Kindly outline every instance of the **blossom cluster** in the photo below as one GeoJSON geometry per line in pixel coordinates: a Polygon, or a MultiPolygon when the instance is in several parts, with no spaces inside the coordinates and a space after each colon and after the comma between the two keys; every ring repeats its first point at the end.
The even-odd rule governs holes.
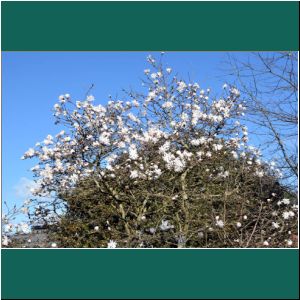
{"type": "MultiPolygon", "coordinates": [[[[154,179],[159,178],[165,169],[177,172],[182,172],[190,165],[200,163],[203,157],[210,158],[221,153],[230,151],[236,160],[239,156],[245,158],[250,168],[255,168],[256,176],[263,176],[264,172],[259,162],[258,156],[252,147],[247,146],[247,127],[241,126],[237,119],[244,112],[245,107],[240,99],[240,92],[234,87],[225,87],[225,94],[220,99],[210,99],[210,89],[201,89],[198,83],[188,83],[183,80],[171,75],[171,68],[153,71],[149,69],[145,70],[146,78],[150,87],[145,95],[130,93],[128,101],[110,100],[107,105],[94,105],[94,98],[91,94],[82,101],[72,101],[70,94],[59,95],[59,103],[54,104],[54,115],[57,123],[65,124],[68,130],[62,130],[56,136],[49,135],[41,142],[36,143],[35,148],[31,148],[24,154],[23,159],[36,157],[39,163],[31,169],[36,177],[38,188],[32,191],[35,195],[46,196],[53,192],[58,193],[62,190],[74,187],[77,182],[88,176],[95,174],[102,177],[108,176],[113,177],[115,171],[122,167],[129,169],[131,178],[154,179]],[[156,162],[149,164],[143,160],[143,152],[151,147],[157,156],[156,162]],[[121,166],[117,163],[119,158],[128,155],[126,163],[121,166]]],[[[148,59],[155,68],[155,59],[148,59]]]]}

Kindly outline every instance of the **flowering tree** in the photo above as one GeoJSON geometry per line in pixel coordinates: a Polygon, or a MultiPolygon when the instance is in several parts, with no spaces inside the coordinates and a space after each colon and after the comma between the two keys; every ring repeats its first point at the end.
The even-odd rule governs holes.
{"type": "Polygon", "coordinates": [[[173,70],[149,56],[150,69],[146,69],[143,84],[145,92],[125,92],[125,101],[110,99],[106,106],[94,105],[94,96],[88,95],[84,101],[73,102],[70,94],[62,95],[54,106],[56,122],[66,128],[54,137],[48,135],[45,140],[27,151],[23,158],[38,158],[38,164],[32,168],[36,178],[37,188],[32,192],[39,197],[53,197],[52,201],[37,200],[36,208],[31,215],[31,219],[48,225],[50,235],[60,247],[256,247],[266,246],[282,247],[295,245],[292,237],[297,234],[297,208],[292,195],[279,184],[279,171],[262,160],[259,150],[249,145],[247,128],[240,124],[239,118],[244,115],[245,107],[238,90],[233,86],[224,85],[222,96],[218,98],[212,97],[210,89],[203,90],[197,83],[188,83],[173,74],[173,70]]]}
{"type": "Polygon", "coordinates": [[[3,234],[2,235],[2,245],[6,247],[10,245],[12,241],[9,237],[12,233],[20,232],[26,234],[30,232],[30,227],[26,222],[22,222],[18,223],[17,224],[13,223],[18,215],[22,214],[26,214],[26,216],[29,212],[29,208],[28,207],[30,203],[30,201],[26,200],[22,206],[18,207],[15,205],[11,208],[10,209],[6,201],[2,202],[6,207],[6,214],[3,214],[2,219],[2,230],[3,234]]]}

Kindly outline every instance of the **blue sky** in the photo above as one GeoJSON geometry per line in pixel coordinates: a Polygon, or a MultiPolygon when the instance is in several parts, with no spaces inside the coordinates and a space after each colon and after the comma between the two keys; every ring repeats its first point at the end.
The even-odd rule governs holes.
{"type": "MultiPolygon", "coordinates": [[[[92,82],[95,86],[92,93],[96,98],[96,103],[106,103],[109,95],[121,95],[122,88],[139,88],[144,69],[149,67],[146,58],[148,54],[158,57],[161,53],[149,52],[2,52],[2,197],[11,206],[16,203],[20,205],[27,196],[26,186],[31,184],[32,176],[29,170],[35,163],[30,160],[19,160],[26,150],[34,146],[36,142],[43,140],[47,134],[57,134],[61,129],[53,123],[54,119],[51,111],[60,94],[68,93],[76,100],[82,100],[92,82]]],[[[189,77],[198,82],[202,88],[212,88],[213,91],[220,92],[222,85],[227,79],[218,77],[227,53],[221,52],[167,52],[164,56],[165,63],[185,78],[189,77]]],[[[247,57],[249,53],[238,53],[240,57],[247,57]]]]}

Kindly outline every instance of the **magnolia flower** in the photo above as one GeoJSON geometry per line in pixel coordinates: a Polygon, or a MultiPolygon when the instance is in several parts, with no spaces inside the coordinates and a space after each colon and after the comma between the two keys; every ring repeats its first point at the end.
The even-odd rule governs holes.
{"type": "Polygon", "coordinates": [[[199,232],[198,235],[200,239],[204,238],[204,233],[203,232],[199,232]]]}
{"type": "Polygon", "coordinates": [[[10,239],[5,235],[3,236],[2,237],[2,245],[4,246],[8,246],[9,242],[10,244],[10,239]]]}
{"type": "Polygon", "coordinates": [[[94,229],[95,231],[99,231],[99,226],[95,226],[94,229]]]}
{"type": "Polygon", "coordinates": [[[93,95],[88,95],[90,96],[87,96],[86,100],[90,102],[94,101],[95,99],[93,95]]]}
{"type": "Polygon", "coordinates": [[[174,226],[170,224],[168,220],[162,220],[162,222],[160,226],[160,228],[162,231],[166,231],[166,230],[174,228],[174,226]]]}
{"type": "Polygon", "coordinates": [[[158,78],[161,78],[162,77],[162,73],[160,72],[158,72],[156,73],[158,78]]]}
{"type": "Polygon", "coordinates": [[[224,222],[221,220],[220,220],[219,216],[216,216],[216,226],[222,228],[224,227],[224,222]]]}
{"type": "Polygon", "coordinates": [[[26,152],[25,153],[25,157],[33,157],[35,153],[35,150],[32,148],[31,148],[26,152]]]}
{"type": "Polygon", "coordinates": [[[174,171],[177,172],[182,172],[186,165],[185,161],[178,157],[173,161],[174,169],[174,171]]]}
{"type": "Polygon", "coordinates": [[[177,88],[178,92],[182,93],[187,87],[186,83],[182,81],[180,81],[177,83],[178,87],[177,88]]]}
{"type": "Polygon", "coordinates": [[[66,99],[64,95],[60,95],[58,98],[61,103],[63,103],[67,100],[66,99]]]}
{"type": "Polygon", "coordinates": [[[282,213],[282,217],[287,220],[293,217],[294,217],[295,213],[292,211],[286,211],[282,213]]]}
{"type": "Polygon", "coordinates": [[[151,64],[155,63],[155,59],[150,55],[147,56],[147,61],[151,63],[151,64]]]}
{"type": "Polygon", "coordinates": [[[149,231],[152,235],[153,234],[156,232],[156,229],[152,227],[149,229],[149,231]]]}
{"type": "Polygon", "coordinates": [[[156,95],[155,91],[150,91],[148,94],[148,98],[146,99],[150,100],[153,100],[156,96],[156,95]]]}
{"type": "Polygon", "coordinates": [[[130,178],[134,179],[139,177],[139,175],[138,171],[134,170],[132,172],[131,170],[130,177],[130,178]]]}
{"type": "Polygon", "coordinates": [[[290,200],[285,198],[284,199],[283,198],[281,202],[286,205],[289,205],[290,204],[290,200]]]}
{"type": "Polygon", "coordinates": [[[186,113],[182,113],[181,116],[182,121],[188,121],[188,115],[186,113]]]}
{"type": "Polygon", "coordinates": [[[242,225],[240,222],[237,222],[236,225],[239,229],[242,225]]]}
{"type": "Polygon", "coordinates": [[[240,95],[240,93],[238,89],[233,87],[233,88],[230,89],[230,92],[237,97],[241,96],[240,95]]]}
{"type": "Polygon", "coordinates": [[[240,155],[243,159],[244,158],[246,157],[246,153],[244,151],[240,153],[240,155]]]}
{"type": "Polygon", "coordinates": [[[56,243],[52,243],[51,246],[52,248],[56,248],[57,246],[57,244],[56,243]]]}
{"type": "Polygon", "coordinates": [[[260,178],[264,176],[264,172],[262,171],[256,171],[255,175],[256,174],[259,178],[260,176],[260,178]]]}
{"type": "Polygon", "coordinates": [[[238,159],[238,155],[236,151],[232,151],[231,153],[232,153],[234,159],[238,159]]]}
{"type": "Polygon", "coordinates": [[[215,151],[220,151],[223,147],[223,145],[219,144],[215,144],[214,143],[213,148],[215,151]]]}
{"type": "Polygon", "coordinates": [[[166,70],[169,75],[172,71],[173,70],[169,67],[167,68],[166,69],[166,70]]]}
{"type": "Polygon", "coordinates": [[[189,142],[194,146],[199,146],[201,143],[200,139],[193,139],[189,142]]]}
{"type": "Polygon", "coordinates": [[[170,146],[170,141],[165,142],[160,148],[159,146],[159,152],[163,154],[164,153],[165,153],[169,150],[170,146]]]}
{"type": "Polygon", "coordinates": [[[220,173],[219,172],[219,176],[225,178],[227,178],[229,175],[229,171],[225,171],[220,173]]]}
{"type": "Polygon", "coordinates": [[[110,249],[115,248],[116,248],[117,244],[115,241],[112,240],[111,239],[107,245],[107,248],[112,248],[110,249]]]}
{"type": "Polygon", "coordinates": [[[276,229],[278,229],[280,227],[278,223],[276,222],[272,222],[272,227],[276,229]]]}
{"type": "Polygon", "coordinates": [[[289,219],[290,217],[290,216],[289,212],[283,212],[282,217],[285,219],[289,219]]]}
{"type": "Polygon", "coordinates": [[[7,232],[8,232],[12,231],[14,226],[12,225],[14,224],[6,224],[4,227],[4,231],[7,232]]]}
{"type": "Polygon", "coordinates": [[[109,136],[107,133],[102,133],[99,138],[99,142],[102,144],[107,146],[110,145],[110,141],[109,136]]]}
{"type": "Polygon", "coordinates": [[[139,107],[139,102],[137,100],[133,100],[132,103],[133,106],[138,107],[139,107]]]}
{"type": "Polygon", "coordinates": [[[19,230],[23,232],[24,234],[28,234],[30,232],[30,228],[29,228],[28,224],[24,223],[21,223],[19,226],[19,230]]]}
{"type": "Polygon", "coordinates": [[[130,145],[129,150],[129,155],[130,159],[135,160],[138,158],[138,153],[135,145],[130,145]]]}
{"type": "Polygon", "coordinates": [[[206,156],[210,158],[211,156],[212,158],[212,153],[208,151],[206,154],[206,156]]]}
{"type": "Polygon", "coordinates": [[[173,107],[173,103],[170,101],[165,102],[162,106],[164,108],[172,108],[173,107]]]}

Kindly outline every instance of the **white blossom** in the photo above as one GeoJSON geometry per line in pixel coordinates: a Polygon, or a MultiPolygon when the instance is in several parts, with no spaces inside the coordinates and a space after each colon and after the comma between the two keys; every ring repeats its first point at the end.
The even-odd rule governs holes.
{"type": "Polygon", "coordinates": [[[58,98],[61,103],[63,103],[67,100],[66,99],[64,95],[60,95],[58,98]]]}
{"type": "Polygon", "coordinates": [[[225,224],[224,223],[223,221],[219,219],[219,216],[216,216],[216,226],[222,228],[223,228],[225,224]]]}
{"type": "Polygon", "coordinates": [[[174,228],[174,226],[170,224],[168,220],[162,220],[162,222],[160,226],[160,228],[163,232],[164,231],[174,228]]]}
{"type": "Polygon", "coordinates": [[[182,81],[180,81],[177,83],[178,87],[177,88],[178,92],[182,93],[187,87],[186,83],[182,81]]]}
{"type": "Polygon", "coordinates": [[[25,234],[28,234],[30,232],[30,228],[28,224],[23,222],[19,225],[19,231],[20,231],[25,234]]]}
{"type": "Polygon", "coordinates": [[[135,145],[133,143],[131,146],[130,144],[129,151],[129,155],[130,159],[135,160],[138,158],[138,153],[135,145]]]}
{"type": "Polygon", "coordinates": [[[104,145],[109,146],[110,144],[109,134],[107,133],[102,133],[99,138],[99,142],[104,145]]]}
{"type": "Polygon", "coordinates": [[[2,245],[4,246],[8,246],[11,241],[10,240],[8,237],[9,236],[4,235],[3,237],[2,235],[2,245]]]}
{"type": "Polygon", "coordinates": [[[278,229],[280,227],[278,223],[276,222],[272,222],[272,227],[276,229],[278,229]]]}
{"type": "Polygon", "coordinates": [[[115,248],[117,247],[117,243],[113,240],[110,240],[108,244],[107,243],[107,248],[112,248],[110,249],[115,248]]]}
{"type": "Polygon", "coordinates": [[[292,211],[285,211],[282,213],[282,217],[287,220],[295,216],[295,213],[292,211]]]}
{"type": "Polygon", "coordinates": [[[25,157],[33,157],[35,154],[35,150],[32,148],[31,148],[26,152],[25,153],[25,157]]]}
{"type": "Polygon", "coordinates": [[[221,144],[215,144],[214,143],[213,148],[215,151],[220,151],[223,147],[223,145],[221,144]]]}
{"type": "Polygon", "coordinates": [[[134,170],[130,172],[130,178],[134,179],[139,177],[139,172],[136,170],[134,170]]]}
{"type": "Polygon", "coordinates": [[[173,103],[170,101],[166,101],[168,102],[163,103],[162,107],[165,108],[172,108],[173,107],[173,103]]]}
{"type": "Polygon", "coordinates": [[[285,198],[283,200],[282,198],[282,203],[286,205],[289,205],[290,204],[290,200],[285,198]]]}

